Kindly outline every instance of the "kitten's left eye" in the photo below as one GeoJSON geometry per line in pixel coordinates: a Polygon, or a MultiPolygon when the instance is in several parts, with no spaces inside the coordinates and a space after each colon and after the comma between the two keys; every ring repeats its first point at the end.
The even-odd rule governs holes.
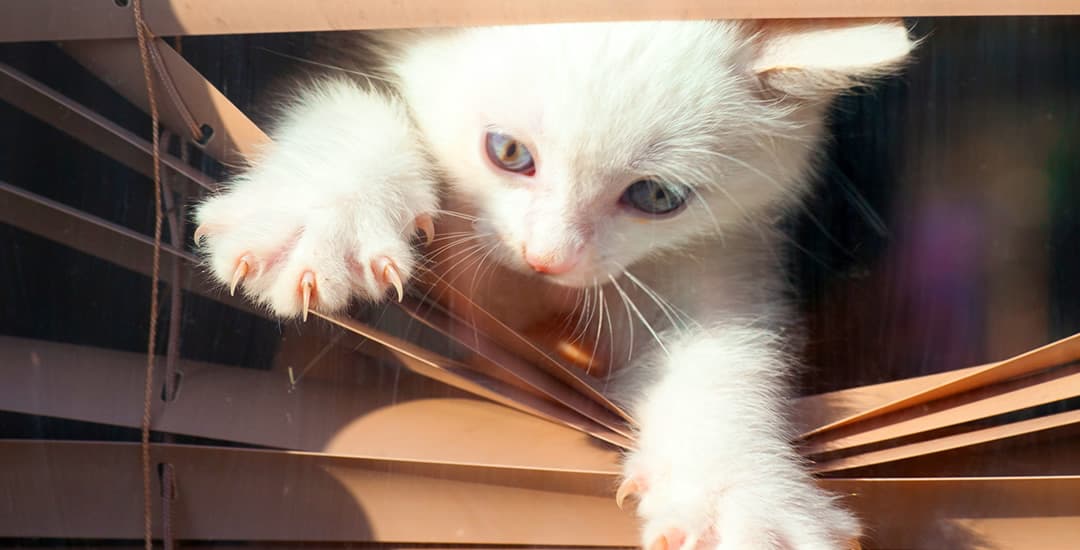
{"type": "Polygon", "coordinates": [[[493,131],[486,134],[485,141],[485,146],[488,157],[495,165],[505,170],[526,175],[532,175],[535,171],[535,166],[532,154],[525,145],[509,135],[493,131]]]}
{"type": "Polygon", "coordinates": [[[677,210],[684,205],[690,193],[690,189],[682,185],[664,184],[652,179],[643,179],[632,184],[626,189],[620,200],[638,210],[651,215],[659,215],[668,214],[677,210]]]}

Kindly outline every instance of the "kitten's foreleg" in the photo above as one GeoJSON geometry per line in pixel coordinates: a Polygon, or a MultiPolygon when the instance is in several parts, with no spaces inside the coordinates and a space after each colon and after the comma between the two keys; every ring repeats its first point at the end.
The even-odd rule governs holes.
{"type": "Polygon", "coordinates": [[[786,398],[784,374],[785,362],[773,333],[751,328],[726,327],[682,337],[669,347],[671,356],[661,356],[651,366],[655,380],[646,384],[635,411],[641,425],[637,449],[626,461],[623,496],[632,491],[639,495],[638,513],[644,521],[643,539],[646,548],[673,550],[680,548],[785,549],[801,550],[845,548],[859,534],[857,521],[816,485],[791,444],[791,434],[783,409],[786,398]]]}
{"type": "Polygon", "coordinates": [[[436,185],[428,159],[422,154],[420,142],[403,105],[397,99],[364,89],[349,80],[326,80],[305,89],[286,110],[269,146],[248,170],[225,185],[224,191],[203,202],[196,211],[196,241],[203,244],[210,270],[217,280],[234,291],[239,285],[248,296],[269,307],[279,317],[306,316],[309,306],[328,313],[346,307],[353,297],[376,301],[393,288],[400,299],[403,286],[417,266],[410,240],[419,229],[432,240],[432,215],[437,207],[436,185]]]}

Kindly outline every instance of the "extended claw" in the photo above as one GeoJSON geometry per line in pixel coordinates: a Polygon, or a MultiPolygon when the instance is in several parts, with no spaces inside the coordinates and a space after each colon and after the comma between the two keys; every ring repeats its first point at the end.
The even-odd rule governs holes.
{"type": "Polygon", "coordinates": [[[620,509],[624,509],[624,502],[627,496],[635,495],[639,493],[642,488],[640,482],[635,478],[628,478],[623,481],[618,488],[616,494],[616,503],[620,509]]]}
{"type": "Polygon", "coordinates": [[[383,283],[392,285],[396,290],[398,297],[398,302],[402,301],[404,296],[403,287],[403,283],[397,268],[393,261],[386,257],[381,257],[373,262],[373,271],[381,276],[383,283]]]}
{"type": "Polygon", "coordinates": [[[250,255],[245,255],[240,258],[234,271],[234,273],[230,283],[230,295],[234,297],[236,288],[242,279],[248,274],[250,267],[250,263],[252,259],[250,255]]]}
{"type": "Polygon", "coordinates": [[[209,233],[205,225],[200,225],[195,230],[193,239],[196,246],[201,246],[202,237],[203,238],[209,233]]]}
{"type": "Polygon", "coordinates": [[[311,295],[315,286],[315,277],[313,273],[309,271],[305,271],[301,279],[302,303],[303,307],[302,314],[302,320],[306,322],[310,308],[311,295]]]}
{"type": "Polygon", "coordinates": [[[434,239],[435,235],[433,219],[431,215],[427,214],[421,214],[416,217],[415,222],[416,228],[425,234],[426,241],[425,245],[430,246],[434,239]]]}

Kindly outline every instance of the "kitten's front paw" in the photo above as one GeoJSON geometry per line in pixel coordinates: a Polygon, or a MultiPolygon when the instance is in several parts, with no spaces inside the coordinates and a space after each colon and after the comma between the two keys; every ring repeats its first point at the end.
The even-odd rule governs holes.
{"type": "Polygon", "coordinates": [[[377,196],[318,195],[319,191],[308,187],[299,179],[280,183],[244,180],[225,193],[209,199],[197,211],[195,240],[204,250],[212,275],[234,293],[238,287],[250,298],[268,307],[279,317],[306,317],[311,308],[329,314],[345,308],[353,298],[370,301],[379,300],[393,289],[397,299],[403,297],[403,286],[415,269],[415,256],[411,242],[418,231],[423,232],[430,243],[433,233],[431,212],[434,204],[403,204],[408,201],[386,201],[377,196]]]}
{"type": "MultiPolygon", "coordinates": [[[[649,464],[639,456],[629,462],[624,480],[616,493],[619,505],[632,494],[638,498],[637,513],[643,522],[642,533],[644,548],[651,550],[846,550],[855,547],[859,533],[858,522],[807,477],[802,479],[785,476],[744,476],[724,468],[669,468],[660,464],[649,464]]],[[[743,463],[740,468],[756,468],[754,463],[743,463]]]]}

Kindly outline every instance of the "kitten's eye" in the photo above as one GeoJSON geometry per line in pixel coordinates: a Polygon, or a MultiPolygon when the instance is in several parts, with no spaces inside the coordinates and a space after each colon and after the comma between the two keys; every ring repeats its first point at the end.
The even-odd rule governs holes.
{"type": "Polygon", "coordinates": [[[620,200],[640,211],[653,215],[662,215],[676,211],[685,204],[690,192],[687,187],[680,185],[663,184],[655,180],[649,179],[643,179],[632,184],[626,189],[620,200]]]}
{"type": "Polygon", "coordinates": [[[520,142],[508,135],[497,132],[487,132],[486,137],[486,151],[489,158],[496,166],[511,172],[531,175],[535,170],[534,160],[530,151],[520,142]]]}

